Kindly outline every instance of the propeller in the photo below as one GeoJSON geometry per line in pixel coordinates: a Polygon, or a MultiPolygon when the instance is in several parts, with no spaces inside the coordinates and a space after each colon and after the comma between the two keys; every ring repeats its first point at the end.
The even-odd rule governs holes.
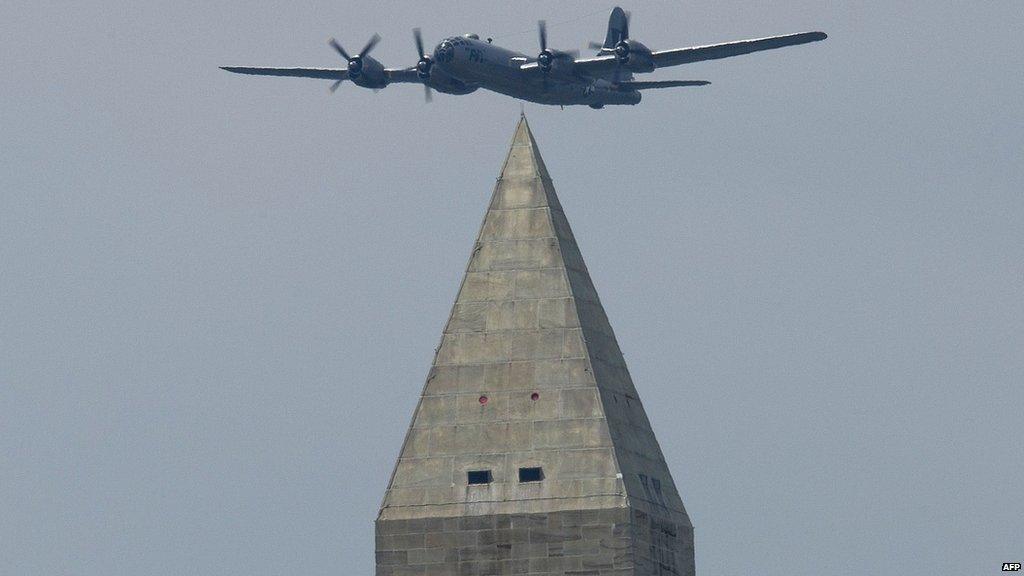
{"type": "Polygon", "coordinates": [[[541,50],[537,58],[538,65],[543,74],[543,86],[546,91],[548,87],[548,74],[552,68],[557,57],[564,56],[568,56],[571,58],[578,56],[578,51],[555,51],[548,48],[547,43],[547,34],[546,21],[540,20],[538,24],[539,42],[541,50]]]}
{"type": "Polygon", "coordinates": [[[537,59],[539,65],[544,72],[548,72],[551,68],[554,58],[554,54],[547,49],[547,42],[546,21],[540,20],[538,22],[539,42],[541,51],[537,59]]]}
{"type": "Polygon", "coordinates": [[[429,83],[431,70],[433,65],[433,60],[425,51],[420,28],[414,28],[413,32],[416,47],[419,59],[416,65],[417,76],[424,81],[424,96],[427,103],[432,102],[432,90],[429,83]]]}
{"type": "MultiPolygon", "coordinates": [[[[374,34],[366,44],[356,55],[352,56],[333,38],[329,39],[329,44],[348,62],[348,77],[353,80],[359,77],[363,69],[363,58],[370,53],[380,40],[380,34],[374,34]]],[[[332,92],[336,90],[341,81],[340,80],[330,87],[332,92]]]]}
{"type": "Polygon", "coordinates": [[[551,69],[556,58],[563,56],[568,56],[574,58],[580,53],[576,50],[564,51],[559,51],[548,49],[547,44],[547,36],[546,21],[540,20],[538,22],[539,42],[541,51],[537,58],[538,64],[545,73],[551,69]]]}
{"type": "Polygon", "coordinates": [[[624,41],[620,41],[613,49],[615,56],[620,62],[624,63],[628,62],[629,57],[630,53],[630,48],[628,44],[624,41]]]}
{"type": "Polygon", "coordinates": [[[619,84],[621,77],[622,66],[628,63],[630,54],[630,46],[628,42],[629,36],[629,24],[631,16],[630,12],[624,10],[624,20],[619,41],[615,45],[611,50],[618,64],[615,69],[613,75],[613,83],[619,84]]]}

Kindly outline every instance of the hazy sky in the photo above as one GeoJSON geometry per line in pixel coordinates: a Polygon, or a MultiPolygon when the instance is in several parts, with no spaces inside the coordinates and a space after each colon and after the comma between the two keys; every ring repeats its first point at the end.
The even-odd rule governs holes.
{"type": "MultiPolygon", "coordinates": [[[[217,65],[343,66],[325,41],[333,35],[355,50],[375,31],[384,35],[375,55],[394,67],[416,61],[410,29],[419,25],[430,42],[472,31],[531,54],[537,51],[535,21],[546,17],[553,46],[575,49],[603,36],[609,5],[592,2],[410,2],[405,5],[337,2],[61,2],[6,0],[0,5],[0,575],[371,575],[375,516],[520,111],[519,102],[487,92],[424,103],[420,87],[398,85],[376,94],[346,84],[332,97],[326,81],[230,76],[217,65]]],[[[658,71],[653,79],[711,79],[710,87],[649,92],[639,107],[563,110],[526,105],[527,115],[695,527],[699,575],[993,574],[1024,557],[1024,50],[1020,1],[702,2],[632,2],[632,34],[656,49],[819,29],[831,34],[824,43],[658,71]]]]}

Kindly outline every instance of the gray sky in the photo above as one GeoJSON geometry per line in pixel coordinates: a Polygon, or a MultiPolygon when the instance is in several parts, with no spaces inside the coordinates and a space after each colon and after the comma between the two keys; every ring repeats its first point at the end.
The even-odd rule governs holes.
{"type": "MultiPolygon", "coordinates": [[[[232,76],[216,68],[225,64],[341,66],[326,38],[357,48],[376,30],[385,37],[375,55],[393,66],[415,62],[410,28],[420,25],[429,41],[471,30],[528,53],[536,52],[535,20],[547,18],[552,45],[574,49],[602,36],[610,5],[591,2],[411,2],[403,7],[340,3],[4,1],[0,12],[0,573],[26,576],[371,574],[374,518],[519,113],[519,102],[496,94],[440,95],[428,107],[418,86],[396,86],[376,94],[347,84],[332,97],[321,81],[232,76]]],[[[525,107],[536,136],[694,524],[699,574],[993,574],[1024,555],[1024,453],[1021,420],[1024,374],[1024,52],[1021,2],[632,2],[632,34],[656,49],[819,29],[831,34],[825,43],[659,71],[654,79],[711,79],[710,87],[649,92],[640,106],[602,110],[525,107]]]]}

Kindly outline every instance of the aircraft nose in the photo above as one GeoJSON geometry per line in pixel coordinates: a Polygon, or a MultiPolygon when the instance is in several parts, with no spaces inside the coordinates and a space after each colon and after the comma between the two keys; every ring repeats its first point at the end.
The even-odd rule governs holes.
{"type": "Polygon", "coordinates": [[[452,60],[454,53],[454,46],[448,39],[438,44],[435,48],[433,58],[437,63],[442,64],[449,62],[452,60]]]}

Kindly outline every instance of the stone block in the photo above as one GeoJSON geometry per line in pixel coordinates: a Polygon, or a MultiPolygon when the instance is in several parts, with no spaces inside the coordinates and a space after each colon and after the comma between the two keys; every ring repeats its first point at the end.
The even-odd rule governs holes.
{"type": "Polygon", "coordinates": [[[541,207],[547,204],[544,187],[535,181],[530,179],[536,170],[523,166],[519,166],[512,163],[507,163],[497,187],[497,193],[492,207],[498,209],[526,208],[541,207]]]}
{"type": "Polygon", "coordinates": [[[582,331],[577,329],[564,330],[563,348],[561,358],[585,358],[587,353],[587,348],[582,331]]]}
{"type": "Polygon", "coordinates": [[[538,328],[574,328],[579,326],[576,310],[572,298],[562,298],[560,299],[543,299],[537,301],[537,311],[536,313],[538,328]]]}
{"type": "Polygon", "coordinates": [[[424,396],[421,400],[414,423],[414,427],[418,428],[435,426],[441,424],[453,424],[455,421],[455,414],[456,398],[452,395],[446,395],[444,396],[424,396]]]}
{"type": "Polygon", "coordinates": [[[553,268],[559,259],[557,241],[552,238],[541,238],[537,239],[528,239],[493,241],[478,243],[479,248],[471,260],[469,270],[474,271],[523,270],[553,268]]]}
{"type": "Polygon", "coordinates": [[[533,443],[535,448],[549,449],[556,448],[587,448],[610,445],[610,440],[607,436],[607,427],[603,419],[578,419],[570,420],[539,421],[534,423],[533,434],[533,443]]]}
{"type": "Polygon", "coordinates": [[[483,301],[504,301],[512,298],[514,290],[516,273],[512,271],[487,271],[475,272],[471,271],[466,274],[465,279],[458,297],[458,302],[483,301]]]}
{"type": "Polygon", "coordinates": [[[603,415],[597,389],[589,387],[581,388],[566,389],[559,391],[559,415],[563,418],[573,419],[582,418],[596,418],[603,415]]]}
{"type": "Polygon", "coordinates": [[[537,330],[535,331],[516,331],[512,333],[511,346],[511,361],[547,359],[563,357],[562,348],[565,337],[564,330],[537,330]]]}
{"type": "Polygon", "coordinates": [[[428,458],[408,459],[401,460],[396,470],[394,482],[394,487],[417,487],[429,485],[448,484],[452,483],[452,459],[445,457],[432,457],[428,458]]]}
{"type": "Polygon", "coordinates": [[[425,390],[425,395],[441,395],[453,392],[458,389],[458,366],[434,366],[428,375],[425,390]]]}
{"type": "Polygon", "coordinates": [[[455,402],[455,421],[458,425],[477,423],[503,421],[509,419],[509,393],[500,393],[484,390],[482,394],[460,394],[455,402]],[[483,395],[488,399],[485,403],[480,402],[483,395]]]}
{"type": "Polygon", "coordinates": [[[540,299],[563,298],[573,296],[569,291],[564,270],[557,269],[533,270],[520,270],[515,272],[514,296],[516,300],[527,299],[540,299]]]}
{"type": "Polygon", "coordinates": [[[518,300],[514,302],[514,328],[521,330],[533,330],[539,328],[538,309],[540,300],[518,300]]]}

